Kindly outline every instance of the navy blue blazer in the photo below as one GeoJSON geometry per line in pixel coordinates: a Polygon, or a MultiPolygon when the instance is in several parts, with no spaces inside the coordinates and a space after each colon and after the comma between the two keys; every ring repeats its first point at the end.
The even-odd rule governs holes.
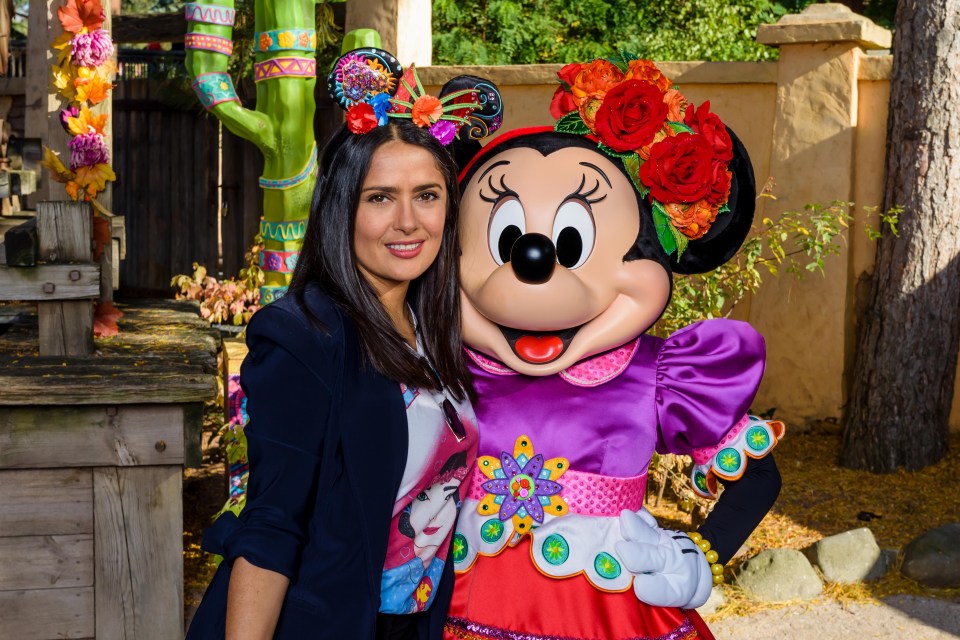
{"type": "MultiPolygon", "coordinates": [[[[245,392],[250,420],[246,429],[250,470],[246,506],[239,517],[224,513],[204,535],[202,548],[224,557],[190,626],[186,640],[213,640],[224,637],[227,590],[233,561],[241,556],[254,565],[286,575],[290,580],[274,638],[285,640],[373,640],[391,517],[407,458],[408,436],[405,407],[398,384],[362,362],[361,347],[355,327],[317,285],[306,290],[305,303],[326,328],[326,333],[311,323],[292,295],[266,306],[254,316],[247,330],[248,354],[241,368],[241,384],[245,392]]],[[[419,623],[420,640],[439,640],[453,588],[452,562],[448,562],[433,604],[419,623]]]]}

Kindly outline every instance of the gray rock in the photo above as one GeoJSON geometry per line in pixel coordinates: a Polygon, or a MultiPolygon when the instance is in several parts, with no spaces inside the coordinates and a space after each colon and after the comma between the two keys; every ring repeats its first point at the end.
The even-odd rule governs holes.
{"type": "Polygon", "coordinates": [[[743,563],[736,575],[737,582],[755,599],[767,602],[778,602],[796,599],[811,599],[822,593],[822,583],[808,560],[800,551],[793,549],[767,549],[743,563]]]}
{"type": "Polygon", "coordinates": [[[821,539],[803,551],[812,564],[818,567],[826,580],[838,583],[851,583],[883,577],[887,570],[887,563],[870,529],[864,527],[848,531],[821,539]]]}
{"type": "Polygon", "coordinates": [[[721,589],[717,587],[714,587],[711,592],[710,596],[704,605],[703,605],[695,610],[702,616],[709,615],[715,613],[717,609],[725,603],[725,597],[721,589]]]}
{"type": "Polygon", "coordinates": [[[901,571],[905,576],[932,588],[960,588],[960,523],[950,523],[922,534],[909,543],[904,549],[901,571]]]}

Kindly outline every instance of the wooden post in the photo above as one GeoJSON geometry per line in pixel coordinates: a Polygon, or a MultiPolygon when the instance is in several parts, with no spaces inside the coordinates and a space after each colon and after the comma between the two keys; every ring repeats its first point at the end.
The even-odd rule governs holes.
{"type": "MultiPolygon", "coordinates": [[[[101,267],[101,285],[100,302],[112,301],[114,288],[112,264],[119,261],[119,257],[114,254],[112,240],[105,243],[98,261],[101,267]]],[[[113,102],[112,95],[90,110],[96,115],[106,114],[108,116],[103,135],[113,165],[113,150],[113,102]]],[[[105,190],[97,196],[97,200],[109,211],[113,210],[112,193],[113,183],[107,181],[105,190]]],[[[102,5],[105,18],[102,28],[112,33],[113,2],[103,1],[102,5]]],[[[114,48],[113,62],[117,61],[116,47],[114,48]]]]}
{"type": "MultiPolygon", "coordinates": [[[[92,208],[88,203],[76,202],[43,202],[38,205],[37,223],[40,248],[40,259],[49,263],[90,262],[92,258],[92,208]]],[[[90,300],[38,302],[40,355],[87,355],[93,353],[93,308],[90,300]]]]}
{"type": "MultiPolygon", "coordinates": [[[[62,158],[69,158],[68,142],[70,137],[59,122],[60,99],[51,91],[51,67],[55,60],[51,42],[64,32],[56,14],[56,9],[63,4],[62,0],[38,0],[31,3],[28,25],[29,33],[37,35],[27,39],[26,118],[25,127],[26,138],[41,138],[43,143],[60,154],[62,158]]],[[[36,193],[30,196],[31,203],[63,197],[63,186],[58,184],[51,188],[51,180],[45,175],[36,193]]]]}

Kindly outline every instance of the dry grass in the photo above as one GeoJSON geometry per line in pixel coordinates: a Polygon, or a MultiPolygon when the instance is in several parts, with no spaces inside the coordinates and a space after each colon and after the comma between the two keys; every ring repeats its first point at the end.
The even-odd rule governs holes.
{"type": "MultiPolygon", "coordinates": [[[[747,542],[741,556],[730,563],[732,570],[744,559],[768,548],[804,548],[823,537],[860,527],[869,527],[882,548],[900,550],[920,533],[960,519],[957,497],[960,493],[960,434],[952,434],[950,452],[942,461],[921,471],[909,473],[903,471],[882,475],[839,468],[836,463],[840,444],[840,433],[836,426],[824,425],[809,432],[788,434],[775,453],[783,479],[783,489],[776,505],[747,542]],[[857,517],[865,511],[880,516],[865,521],[857,517]]],[[[882,578],[868,583],[848,585],[826,583],[823,594],[810,604],[830,599],[841,604],[875,602],[886,595],[909,594],[960,601],[960,589],[940,590],[926,588],[904,577],[895,568],[882,578]]],[[[746,614],[798,603],[794,602],[772,604],[754,602],[739,587],[724,585],[725,603],[711,619],[746,614]]],[[[665,503],[653,511],[666,527],[690,528],[690,516],[665,503]]]]}

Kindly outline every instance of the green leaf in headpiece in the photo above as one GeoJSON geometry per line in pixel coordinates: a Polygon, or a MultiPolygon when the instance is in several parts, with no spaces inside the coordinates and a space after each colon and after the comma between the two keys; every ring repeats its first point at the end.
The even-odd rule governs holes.
{"type": "Polygon", "coordinates": [[[676,259],[679,260],[689,243],[689,239],[676,229],[662,204],[655,200],[651,200],[653,218],[658,239],[665,252],[670,256],[677,251],[676,259]]]}
{"type": "Polygon", "coordinates": [[[617,151],[606,145],[602,143],[599,143],[598,148],[606,154],[615,157],[622,159],[625,159],[631,156],[635,156],[636,152],[632,151],[622,152],[617,151]]]}
{"type": "Polygon", "coordinates": [[[554,128],[557,132],[581,135],[590,133],[590,130],[582,119],[578,111],[573,111],[561,117],[555,124],[554,128]]]}
{"type": "Polygon", "coordinates": [[[639,169],[643,162],[637,153],[632,154],[621,159],[634,186],[640,194],[641,197],[646,197],[650,190],[641,181],[639,175],[639,169]]]}
{"type": "Polygon", "coordinates": [[[692,128],[687,125],[683,123],[677,122],[668,122],[667,124],[676,134],[683,133],[693,133],[692,128]]]}

